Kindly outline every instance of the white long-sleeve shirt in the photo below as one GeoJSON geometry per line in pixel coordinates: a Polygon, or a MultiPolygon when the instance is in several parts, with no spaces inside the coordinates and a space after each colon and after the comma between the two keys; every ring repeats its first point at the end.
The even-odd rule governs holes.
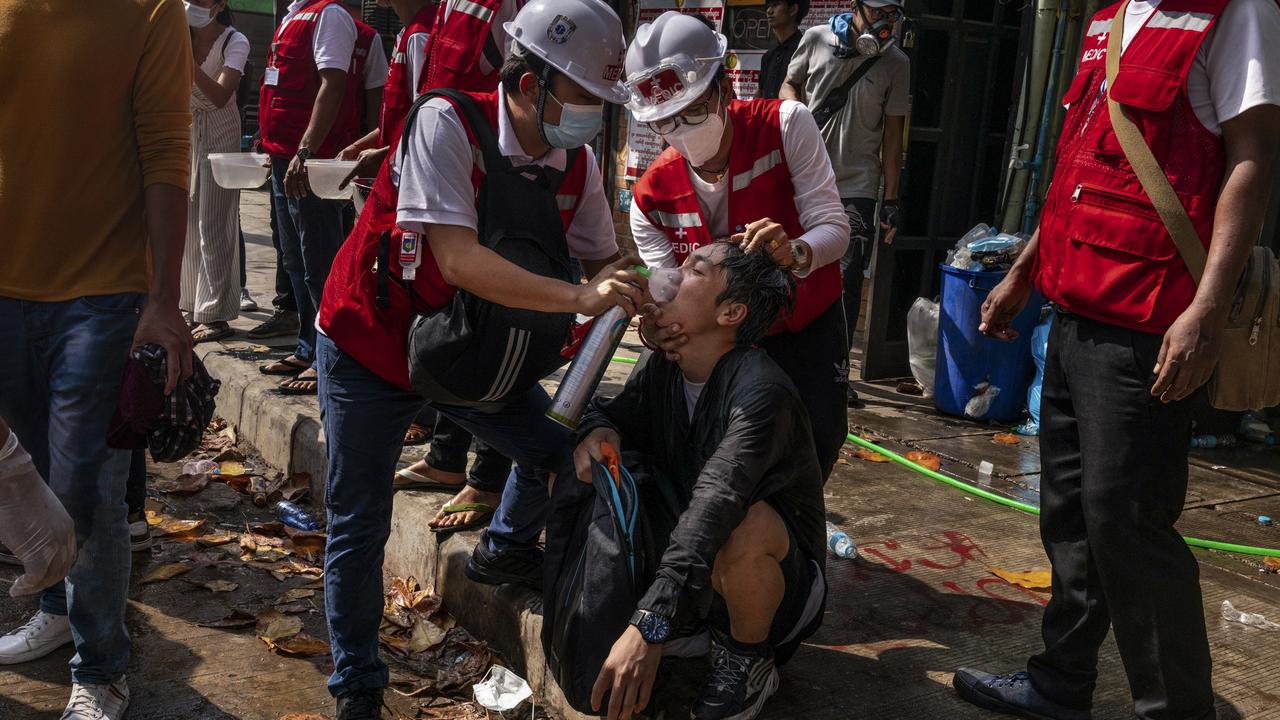
{"type": "MultiPolygon", "coordinates": [[[[791,176],[800,225],[806,230],[798,239],[807,243],[813,253],[810,268],[796,276],[803,277],[813,270],[837,261],[844,255],[849,242],[850,226],[835,183],[835,175],[819,130],[808,108],[799,102],[784,101],[779,109],[783,151],[791,176]]],[[[631,230],[639,254],[649,267],[676,267],[679,263],[667,236],[661,228],[654,225],[634,203],[630,215],[631,230]]],[[[692,168],[687,168],[703,214],[713,238],[722,238],[730,235],[727,210],[728,192],[726,177],[715,183],[705,182],[692,168]]]]}

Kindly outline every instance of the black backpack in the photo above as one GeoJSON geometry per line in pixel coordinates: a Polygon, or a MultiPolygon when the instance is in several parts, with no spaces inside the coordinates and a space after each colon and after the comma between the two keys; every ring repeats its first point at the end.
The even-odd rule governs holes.
{"type": "MultiPolygon", "coordinates": [[[[511,308],[488,301],[459,288],[449,305],[415,319],[409,334],[409,377],[416,391],[428,400],[452,405],[495,408],[526,391],[567,362],[561,352],[570,338],[575,318],[574,313],[551,313],[511,308]]],[[[565,176],[577,160],[581,148],[569,150],[564,172],[540,166],[515,167],[501,154],[493,127],[470,96],[451,89],[441,89],[422,94],[407,116],[400,149],[403,158],[413,122],[422,104],[437,96],[450,100],[479,142],[486,170],[478,195],[478,241],[508,261],[534,274],[568,283],[577,282],[576,262],[570,257],[556,196],[565,176]]]]}

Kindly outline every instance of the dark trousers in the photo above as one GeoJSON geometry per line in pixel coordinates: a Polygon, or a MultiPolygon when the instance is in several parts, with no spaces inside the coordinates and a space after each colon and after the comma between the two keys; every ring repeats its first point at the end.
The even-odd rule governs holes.
{"type": "Polygon", "coordinates": [[[146,490],[147,484],[146,459],[147,449],[132,451],[125,500],[130,516],[144,512],[147,495],[146,490]]]}
{"type": "MultiPolygon", "coordinates": [[[[297,312],[297,305],[293,293],[291,281],[285,267],[280,242],[274,198],[269,206],[271,238],[276,257],[275,282],[274,280],[275,294],[271,304],[277,311],[286,312],[297,312]]],[[[245,265],[242,257],[242,273],[245,265]]]]}
{"type": "Polygon", "coordinates": [[[842,202],[850,222],[850,243],[841,261],[843,280],[843,297],[848,348],[851,352],[854,341],[857,322],[860,313],[865,271],[870,260],[878,226],[875,214],[876,202],[875,198],[843,198],[842,202]]]}
{"type": "Polygon", "coordinates": [[[1042,621],[1045,650],[1028,662],[1033,684],[1040,693],[1065,705],[1087,710],[1095,686],[1097,655],[1109,628],[1113,628],[1139,716],[1149,720],[1214,718],[1210,657],[1196,560],[1174,527],[1185,500],[1193,397],[1167,405],[1149,395],[1162,336],[1136,332],[1069,314],[1058,314],[1050,334],[1042,393],[1041,444],[1041,538],[1053,567],[1052,596],[1042,621]]]}
{"type": "MultiPolygon", "coordinates": [[[[436,420],[427,461],[430,466],[446,472],[459,473],[467,471],[468,450],[472,443],[473,436],[447,417],[441,414],[436,420]]],[[[475,440],[476,459],[467,475],[467,485],[483,492],[501,493],[511,470],[512,462],[483,441],[475,440]]]]}
{"type": "Polygon", "coordinates": [[[818,459],[825,480],[830,474],[848,432],[847,399],[848,354],[843,311],[840,301],[835,301],[830,308],[797,332],[782,332],[765,338],[760,345],[791,379],[809,415],[818,459]]]}

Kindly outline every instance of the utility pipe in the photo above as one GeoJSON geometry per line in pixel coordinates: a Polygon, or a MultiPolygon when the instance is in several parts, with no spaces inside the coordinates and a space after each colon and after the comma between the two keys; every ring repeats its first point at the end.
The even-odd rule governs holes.
{"type": "Polygon", "coordinates": [[[1044,95],[1040,126],[1038,130],[1037,148],[1035,158],[1029,163],[1031,172],[1021,231],[1029,235],[1035,228],[1036,217],[1040,204],[1040,182],[1045,164],[1048,133],[1056,103],[1057,83],[1062,54],[1062,46],[1066,27],[1067,13],[1060,8],[1058,15],[1049,76],[1049,82],[1044,95]]]}
{"type": "Polygon", "coordinates": [[[1025,105],[1021,132],[1011,139],[1010,163],[1013,169],[1013,177],[1000,224],[1000,228],[1011,229],[1020,227],[1025,206],[1029,176],[1029,167],[1020,148],[1031,149],[1035,144],[1037,127],[1034,120],[1040,116],[1044,99],[1055,28],[1053,21],[1057,16],[1061,0],[1037,0],[1030,61],[1021,105],[1025,105]]]}

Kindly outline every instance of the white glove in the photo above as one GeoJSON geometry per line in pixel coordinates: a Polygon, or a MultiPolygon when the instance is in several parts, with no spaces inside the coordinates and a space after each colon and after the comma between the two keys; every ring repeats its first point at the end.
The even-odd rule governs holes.
{"type": "Polygon", "coordinates": [[[23,563],[25,573],[15,581],[10,590],[11,597],[36,592],[63,579],[76,561],[76,541],[74,523],[56,496],[37,472],[30,456],[20,445],[15,433],[10,432],[8,439],[0,449],[0,541],[23,563]]]}

